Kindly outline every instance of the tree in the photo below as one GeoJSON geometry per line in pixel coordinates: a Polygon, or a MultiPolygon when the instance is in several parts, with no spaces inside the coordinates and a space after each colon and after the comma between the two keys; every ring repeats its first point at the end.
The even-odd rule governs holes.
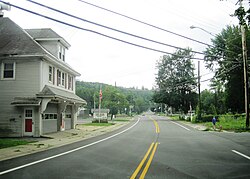
{"type": "Polygon", "coordinates": [[[99,94],[100,86],[102,86],[103,92],[103,94],[102,107],[106,107],[106,108],[110,109],[111,113],[114,114],[120,113],[124,113],[128,114],[130,111],[130,107],[133,106],[132,112],[140,113],[149,109],[152,104],[151,104],[153,92],[152,91],[145,88],[143,90],[131,88],[115,87],[110,85],[97,83],[78,81],[76,83],[76,94],[87,101],[87,108],[90,109],[94,107],[94,99],[95,97],[96,108],[98,108],[99,94]]]}
{"type": "Polygon", "coordinates": [[[194,66],[192,63],[191,58],[194,56],[191,53],[191,49],[187,49],[183,50],[178,50],[172,55],[165,55],[161,57],[157,64],[158,72],[156,79],[156,84],[158,85],[158,89],[153,96],[153,100],[157,103],[163,103],[175,108],[175,109],[179,109],[187,113],[190,108],[190,104],[194,107],[197,103],[197,95],[195,91],[196,83],[196,79],[194,73],[194,66]]]}
{"type": "MultiPolygon", "coordinates": [[[[205,52],[205,59],[208,69],[209,67],[212,71],[215,67],[215,63],[217,70],[215,74],[214,81],[221,84],[225,87],[226,101],[226,107],[233,112],[237,112],[239,113],[244,112],[244,86],[243,67],[242,52],[241,43],[240,28],[237,26],[228,26],[212,40],[213,45],[207,48],[205,52]]],[[[247,41],[250,42],[250,38],[249,29],[247,29],[247,41]]],[[[248,51],[249,52],[250,48],[248,51]]]]}
{"type": "Polygon", "coordinates": [[[105,108],[110,109],[111,119],[112,117],[112,116],[117,114],[122,111],[127,107],[128,107],[128,101],[126,99],[125,95],[120,92],[116,87],[108,86],[107,85],[103,91],[103,95],[102,104],[103,108],[105,108]]]}

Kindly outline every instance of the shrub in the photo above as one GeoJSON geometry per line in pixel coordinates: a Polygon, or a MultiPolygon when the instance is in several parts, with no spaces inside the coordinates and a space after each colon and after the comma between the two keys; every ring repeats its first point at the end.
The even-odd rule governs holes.
{"type": "Polygon", "coordinates": [[[242,119],[240,118],[245,117],[245,114],[228,114],[226,115],[203,115],[201,118],[201,120],[196,119],[195,121],[198,122],[211,122],[213,117],[215,116],[218,123],[220,121],[224,121],[224,122],[228,120],[235,119],[242,119]]]}

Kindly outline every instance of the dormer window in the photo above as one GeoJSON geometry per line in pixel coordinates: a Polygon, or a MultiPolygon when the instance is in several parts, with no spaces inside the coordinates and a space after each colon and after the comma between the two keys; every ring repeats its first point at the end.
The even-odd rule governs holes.
{"type": "Polygon", "coordinates": [[[65,61],[65,48],[61,45],[59,45],[59,54],[58,55],[59,59],[65,61]]]}

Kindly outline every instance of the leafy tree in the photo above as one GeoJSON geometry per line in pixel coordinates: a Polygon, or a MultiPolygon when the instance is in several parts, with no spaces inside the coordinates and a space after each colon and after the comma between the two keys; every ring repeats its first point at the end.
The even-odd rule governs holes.
{"type": "Polygon", "coordinates": [[[201,105],[202,113],[215,115],[216,114],[223,114],[225,109],[225,102],[223,100],[224,93],[221,93],[218,95],[219,94],[215,91],[214,93],[212,90],[207,90],[207,89],[201,92],[201,105]]]}
{"type": "MultiPolygon", "coordinates": [[[[217,70],[215,74],[214,81],[217,81],[217,84],[221,83],[225,88],[225,92],[226,107],[233,112],[240,112],[238,113],[244,112],[244,89],[243,66],[241,42],[240,28],[237,26],[228,26],[212,40],[213,45],[206,49],[205,54],[205,58],[207,67],[213,70],[216,67],[213,65],[217,64],[216,66],[217,70]]],[[[250,42],[250,36],[249,29],[247,29],[247,42],[250,42]]],[[[250,48],[248,48],[249,53],[250,48]]]]}
{"type": "Polygon", "coordinates": [[[165,55],[161,57],[157,64],[158,72],[156,79],[156,83],[159,89],[155,93],[153,97],[154,102],[167,104],[167,105],[183,111],[186,113],[189,109],[191,104],[193,106],[197,104],[197,95],[194,90],[196,86],[196,79],[194,73],[194,66],[192,63],[191,59],[193,56],[191,53],[191,49],[184,50],[178,50],[172,55],[165,55]]]}
{"type": "Polygon", "coordinates": [[[117,88],[110,86],[106,86],[104,90],[103,91],[103,102],[102,104],[104,108],[106,108],[110,109],[110,111],[111,117],[119,112],[124,111],[125,108],[128,108],[128,101],[126,99],[125,95],[120,92],[117,88]]]}
{"type": "Polygon", "coordinates": [[[110,85],[97,83],[78,81],[76,83],[76,94],[87,101],[87,105],[86,107],[90,110],[94,105],[94,97],[95,99],[96,108],[98,108],[99,94],[100,86],[102,86],[103,91],[102,107],[109,108],[112,114],[124,113],[128,114],[130,110],[130,106],[133,106],[132,112],[140,113],[149,109],[152,104],[152,101],[151,103],[153,93],[152,91],[145,88],[142,90],[133,88],[129,88],[115,87],[110,85]]]}
{"type": "MultiPolygon", "coordinates": [[[[214,91],[214,105],[216,113],[217,114],[225,114],[227,112],[226,107],[226,93],[224,87],[220,82],[213,79],[212,80],[210,86],[212,91],[214,91]]],[[[210,114],[212,114],[211,112],[210,114]]]]}

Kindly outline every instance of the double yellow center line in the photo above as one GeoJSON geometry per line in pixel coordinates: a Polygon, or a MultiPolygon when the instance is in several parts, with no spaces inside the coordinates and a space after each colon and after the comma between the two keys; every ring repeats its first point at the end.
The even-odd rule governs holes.
{"type": "MultiPolygon", "coordinates": [[[[139,178],[140,179],[144,179],[144,177],[145,177],[148,170],[150,166],[156,151],[157,147],[159,143],[158,142],[154,143],[154,141],[150,146],[148,150],[140,163],[130,178],[131,179],[135,179],[138,174],[141,170],[143,166],[146,161],[148,159],[147,163],[146,164],[139,178]],[[150,155],[149,159],[148,158],[149,154],[150,155]]],[[[152,119],[154,123],[156,132],[158,135],[160,132],[159,125],[158,125],[157,121],[152,119]]]]}
{"type": "Polygon", "coordinates": [[[145,176],[153,159],[155,153],[158,145],[160,143],[155,143],[153,142],[150,146],[147,152],[142,160],[130,178],[131,179],[135,179],[139,172],[143,166],[149,155],[151,152],[151,154],[146,164],[146,165],[143,170],[139,178],[140,179],[144,179],[145,176]]]}

